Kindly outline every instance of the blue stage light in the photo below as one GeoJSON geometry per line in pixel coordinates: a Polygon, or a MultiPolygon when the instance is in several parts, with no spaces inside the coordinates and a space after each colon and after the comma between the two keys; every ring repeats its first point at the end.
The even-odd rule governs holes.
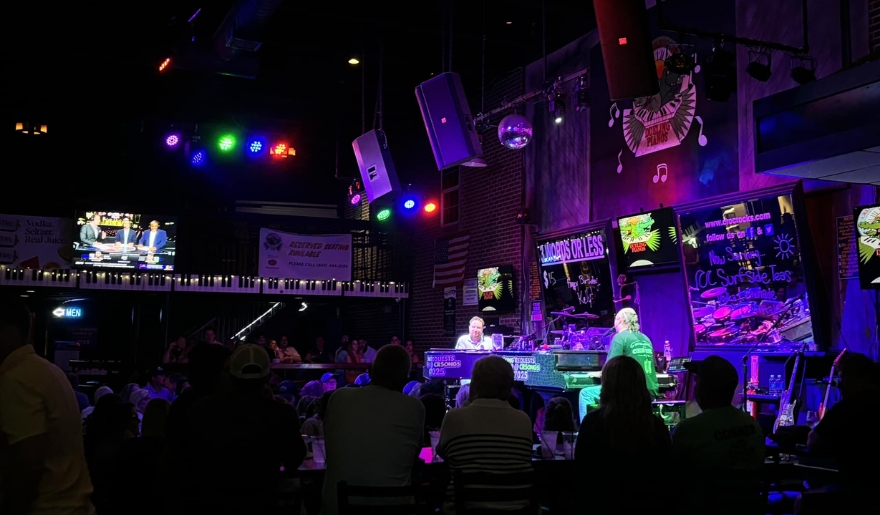
{"type": "Polygon", "coordinates": [[[204,150],[197,150],[192,156],[191,161],[193,165],[199,165],[205,162],[206,154],[204,150]]]}
{"type": "Polygon", "coordinates": [[[264,143],[262,141],[258,140],[254,140],[249,143],[249,147],[248,147],[251,153],[258,153],[262,151],[264,147],[264,143]]]}

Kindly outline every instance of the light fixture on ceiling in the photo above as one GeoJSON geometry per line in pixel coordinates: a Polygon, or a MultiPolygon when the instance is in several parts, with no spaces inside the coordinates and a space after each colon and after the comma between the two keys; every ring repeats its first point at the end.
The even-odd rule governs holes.
{"type": "Polygon", "coordinates": [[[564,120],[566,108],[564,93],[557,86],[552,89],[548,98],[549,101],[548,106],[553,118],[554,123],[561,124],[564,120]]]}
{"type": "Polygon", "coordinates": [[[726,102],[736,90],[736,69],[735,64],[736,60],[733,52],[725,50],[723,41],[719,41],[715,45],[712,50],[711,54],[707,56],[704,62],[703,71],[705,77],[706,91],[707,98],[712,101],[719,102],[726,102]]]}
{"type": "Polygon", "coordinates": [[[664,64],[667,70],[676,75],[685,75],[690,73],[695,70],[698,66],[693,56],[693,45],[678,45],[677,51],[669,55],[664,64]]]}
{"type": "Polygon", "coordinates": [[[746,70],[749,75],[756,80],[763,82],[767,82],[772,75],[772,62],[771,55],[769,52],[761,50],[753,50],[748,52],[749,60],[746,70]]]}
{"type": "Polygon", "coordinates": [[[816,66],[816,60],[813,58],[805,56],[791,56],[791,71],[790,75],[793,80],[799,84],[803,85],[816,80],[815,70],[816,66]]]}
{"type": "Polygon", "coordinates": [[[577,102],[575,108],[578,113],[589,108],[590,104],[590,93],[589,91],[587,74],[583,74],[578,78],[575,91],[576,91],[576,98],[577,102]]]}
{"type": "Polygon", "coordinates": [[[352,65],[356,65],[360,64],[360,63],[359,59],[353,57],[348,60],[348,64],[352,65]]]}

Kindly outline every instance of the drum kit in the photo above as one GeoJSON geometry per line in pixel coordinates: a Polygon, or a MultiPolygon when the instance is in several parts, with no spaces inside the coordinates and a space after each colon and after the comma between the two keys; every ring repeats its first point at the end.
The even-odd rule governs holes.
{"type": "Polygon", "coordinates": [[[778,344],[784,340],[780,328],[800,321],[810,316],[804,302],[797,297],[784,301],[770,300],[730,302],[725,301],[728,297],[726,288],[720,287],[707,290],[701,293],[700,297],[707,302],[698,302],[702,306],[693,308],[694,328],[698,344],[767,345],[778,344]]]}
{"type": "Polygon", "coordinates": [[[563,330],[551,330],[549,333],[556,336],[555,345],[560,345],[564,348],[574,350],[593,350],[599,343],[586,326],[591,320],[599,320],[600,316],[589,313],[583,313],[577,314],[566,311],[560,311],[558,312],[550,312],[550,315],[557,317],[557,319],[568,319],[573,321],[573,323],[565,323],[563,330]]]}

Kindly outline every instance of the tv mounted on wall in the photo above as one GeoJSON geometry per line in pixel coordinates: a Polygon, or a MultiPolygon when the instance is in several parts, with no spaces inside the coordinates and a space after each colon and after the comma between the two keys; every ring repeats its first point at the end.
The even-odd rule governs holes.
{"type": "Polygon", "coordinates": [[[880,204],[855,207],[853,218],[855,224],[858,254],[858,270],[861,289],[880,289],[880,204]]]}
{"type": "Polygon", "coordinates": [[[105,210],[77,210],[75,216],[75,225],[72,266],[79,269],[93,269],[123,271],[139,271],[160,272],[173,271],[175,266],[177,231],[177,220],[173,217],[150,214],[105,210]]]}
{"type": "Polygon", "coordinates": [[[620,234],[623,263],[628,271],[643,268],[652,268],[677,265],[679,261],[678,237],[674,210],[670,208],[662,208],[655,210],[649,211],[618,218],[618,229],[620,234]]]}
{"type": "Polygon", "coordinates": [[[515,311],[516,305],[514,294],[514,269],[512,265],[504,265],[504,266],[485,268],[478,270],[478,307],[480,312],[487,313],[507,313],[515,311]]]}

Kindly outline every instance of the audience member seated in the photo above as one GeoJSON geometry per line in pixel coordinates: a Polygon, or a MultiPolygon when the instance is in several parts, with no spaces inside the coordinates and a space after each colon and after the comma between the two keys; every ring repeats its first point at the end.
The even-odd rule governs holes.
{"type": "Polygon", "coordinates": [[[289,343],[287,336],[282,336],[279,345],[279,355],[281,362],[287,364],[300,363],[302,362],[302,358],[296,349],[291,345],[289,343]]]}
{"type": "Polygon", "coordinates": [[[301,395],[304,397],[312,397],[317,398],[321,396],[324,392],[323,382],[316,380],[308,382],[304,385],[301,391],[301,395]]]}
{"type": "Polygon", "coordinates": [[[354,382],[354,384],[361,387],[366,386],[370,384],[371,380],[369,373],[365,372],[358,375],[354,382]]]}
{"type": "Polygon", "coordinates": [[[346,388],[338,390],[330,398],[324,423],[327,468],[323,489],[322,515],[337,515],[337,485],[341,480],[356,486],[407,486],[411,484],[412,469],[421,448],[425,417],[425,410],[419,399],[401,394],[410,372],[411,359],[402,346],[385,346],[377,353],[371,369],[371,384],[362,388],[346,388]]]}
{"type": "Polygon", "coordinates": [[[430,442],[429,434],[433,431],[440,431],[443,420],[447,412],[448,408],[446,401],[442,396],[435,394],[422,395],[420,399],[425,409],[425,427],[424,442],[430,442]]]}
{"type": "Polygon", "coordinates": [[[176,398],[178,394],[178,385],[182,380],[185,381],[185,379],[182,374],[176,372],[167,375],[164,386],[169,393],[169,398],[167,399],[169,403],[173,402],[176,398]]]}
{"type": "Polygon", "coordinates": [[[294,382],[289,380],[281,381],[276,390],[276,395],[283,398],[292,405],[296,406],[296,386],[294,382]]]}
{"type": "Polygon", "coordinates": [[[569,400],[563,397],[552,397],[549,401],[545,409],[544,414],[543,427],[545,431],[572,432],[577,431],[577,423],[574,417],[573,408],[569,400]]]}
{"type": "Polygon", "coordinates": [[[93,411],[95,406],[100,398],[108,394],[114,394],[111,388],[107,386],[102,386],[97,388],[94,394],[93,399],[93,404],[85,409],[81,411],[81,418],[84,424],[84,422],[93,411]]]}
{"type": "Polygon", "coordinates": [[[746,492],[754,492],[755,479],[760,478],[765,458],[765,437],[758,423],[753,417],[732,405],[740,377],[732,364],[719,356],[709,356],[704,360],[685,363],[686,368],[695,375],[694,395],[702,412],[681,422],[672,431],[672,456],[678,473],[684,475],[681,484],[687,485],[687,492],[681,496],[686,500],[685,512],[697,514],[706,513],[746,513],[748,498],[746,492]]]}
{"type": "Polygon", "coordinates": [[[320,381],[322,386],[322,393],[336,390],[337,386],[337,382],[335,377],[332,373],[328,372],[323,374],[320,381]]]}
{"type": "Polygon", "coordinates": [[[324,393],[321,397],[316,399],[312,402],[314,411],[313,415],[305,420],[301,427],[301,434],[312,437],[324,436],[324,425],[323,421],[325,417],[326,409],[330,398],[334,392],[329,391],[324,393]]]}
{"type": "Polygon", "coordinates": [[[149,381],[143,390],[147,391],[151,399],[156,398],[161,398],[171,402],[172,398],[171,392],[165,387],[166,385],[167,373],[160,367],[158,367],[152,371],[149,381]]]}
{"type": "Polygon", "coordinates": [[[671,443],[669,433],[663,421],[652,413],[652,395],[648,389],[642,365],[631,357],[621,355],[608,360],[602,370],[602,386],[597,410],[589,412],[583,419],[576,444],[575,457],[579,482],[597,494],[584,499],[583,510],[598,514],[612,514],[648,513],[657,507],[656,488],[658,466],[667,460],[671,443]]]}
{"type": "Polygon", "coordinates": [[[247,344],[236,348],[230,358],[229,371],[232,389],[230,393],[203,397],[192,404],[185,417],[179,466],[188,483],[182,496],[184,513],[200,514],[214,512],[234,514],[270,513],[277,506],[281,466],[293,471],[301,464],[306,452],[295,411],[291,406],[276,402],[273,397],[264,395],[265,382],[270,373],[271,360],[265,349],[257,345],[247,344]]]}
{"type": "Polygon", "coordinates": [[[878,365],[865,355],[856,353],[847,353],[840,362],[839,367],[841,400],[828,409],[821,421],[808,435],[808,448],[818,454],[826,454],[836,458],[839,471],[839,482],[815,489],[809,493],[839,492],[855,494],[875,489],[880,481],[880,474],[876,466],[880,459],[880,449],[877,445],[875,424],[870,423],[870,418],[880,411],[880,378],[878,374],[878,365]]]}
{"type": "Polygon", "coordinates": [[[77,403],[81,411],[91,406],[88,397],[85,393],[79,391],[79,378],[77,374],[68,372],[66,375],[69,382],[74,391],[76,397],[77,403]]]}
{"type": "Polygon", "coordinates": [[[142,416],[145,410],[147,405],[151,399],[150,394],[146,389],[142,389],[133,393],[130,397],[130,403],[135,407],[138,417],[142,419],[142,416]]]}
{"type": "Polygon", "coordinates": [[[85,451],[88,462],[88,468],[94,487],[92,500],[99,514],[117,512],[123,507],[113,506],[113,487],[117,479],[116,460],[123,445],[127,440],[136,438],[139,433],[139,419],[133,405],[123,401],[118,396],[110,394],[101,398],[86,423],[85,432],[85,451]]]}
{"type": "Polygon", "coordinates": [[[80,409],[69,381],[58,367],[37,355],[29,343],[33,319],[26,305],[16,296],[2,296],[0,300],[0,479],[0,515],[40,514],[92,515],[95,511],[89,499],[92,487],[84,457],[80,409]]]}
{"type": "MultiPolygon", "coordinates": [[[[531,421],[525,412],[514,409],[508,401],[514,381],[514,373],[511,364],[499,356],[487,356],[480,359],[474,364],[470,386],[470,401],[466,406],[448,411],[443,421],[437,454],[447,462],[450,471],[460,470],[469,473],[484,473],[499,474],[528,472],[532,470],[532,440],[531,421]]],[[[448,513],[454,513],[454,488],[450,482],[443,510],[448,513]]],[[[525,505],[498,506],[503,509],[521,509],[525,505]]]]}
{"type": "Polygon", "coordinates": [[[469,401],[470,389],[470,384],[463,384],[456,395],[456,408],[460,408],[466,406],[469,401]]]}
{"type": "Polygon", "coordinates": [[[106,491],[108,504],[114,508],[109,513],[124,513],[128,515],[144,514],[149,515],[161,512],[166,508],[169,501],[167,497],[166,478],[162,473],[159,462],[165,443],[168,416],[171,404],[163,399],[153,399],[148,402],[143,415],[141,437],[125,439],[119,449],[112,475],[109,479],[109,486],[106,491]],[[131,478],[138,478],[135,482],[131,478]],[[149,495],[143,494],[150,491],[149,495]]]}
{"type": "Polygon", "coordinates": [[[132,394],[140,389],[139,385],[136,383],[127,383],[120,392],[119,396],[123,402],[130,402],[130,398],[132,394]]]}

